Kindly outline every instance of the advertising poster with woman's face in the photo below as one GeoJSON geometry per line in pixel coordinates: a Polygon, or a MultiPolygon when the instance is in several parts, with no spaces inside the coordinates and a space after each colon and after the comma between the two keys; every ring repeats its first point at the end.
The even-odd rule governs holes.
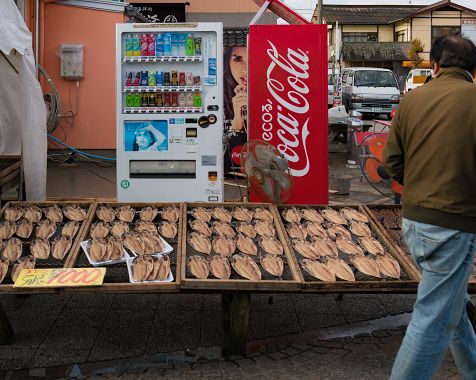
{"type": "Polygon", "coordinates": [[[224,113],[225,155],[224,159],[225,167],[225,173],[236,172],[240,172],[240,155],[242,146],[247,142],[247,73],[247,47],[226,47],[224,50],[224,113]]]}
{"type": "Polygon", "coordinates": [[[125,132],[124,141],[125,151],[161,151],[168,150],[168,121],[126,121],[124,130],[125,132]]]}

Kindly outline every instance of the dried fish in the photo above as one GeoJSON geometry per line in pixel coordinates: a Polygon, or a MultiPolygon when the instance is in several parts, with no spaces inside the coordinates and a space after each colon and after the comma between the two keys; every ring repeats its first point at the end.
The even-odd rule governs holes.
{"type": "Polygon", "coordinates": [[[96,212],[97,218],[106,223],[112,223],[115,219],[115,212],[113,208],[108,206],[102,205],[97,208],[96,212]]]}
{"type": "Polygon", "coordinates": [[[164,249],[164,245],[163,241],[157,231],[153,232],[147,231],[143,231],[139,234],[141,238],[144,243],[144,252],[142,253],[149,254],[154,254],[161,253],[164,249]]]}
{"type": "Polygon", "coordinates": [[[253,220],[253,215],[252,211],[244,207],[235,207],[232,211],[232,215],[234,219],[248,223],[249,223],[253,220]]]}
{"type": "Polygon", "coordinates": [[[214,239],[213,244],[213,248],[214,252],[223,256],[228,257],[235,253],[236,249],[236,245],[234,240],[223,236],[218,236],[214,239]]]}
{"type": "Polygon", "coordinates": [[[231,226],[228,223],[217,221],[212,223],[212,229],[216,234],[227,237],[232,238],[235,236],[235,232],[231,226]]]}
{"type": "Polygon", "coordinates": [[[331,238],[335,240],[339,238],[344,238],[349,240],[353,239],[351,234],[346,228],[341,225],[335,224],[331,224],[327,226],[327,233],[331,238]]]}
{"type": "Polygon", "coordinates": [[[162,255],[164,256],[154,257],[154,262],[155,260],[154,267],[155,267],[160,264],[160,268],[155,277],[155,280],[161,281],[165,281],[169,276],[170,272],[170,259],[168,256],[162,255]]]}
{"type": "Polygon", "coordinates": [[[126,205],[122,205],[116,210],[116,214],[118,219],[125,222],[130,223],[133,221],[135,214],[135,210],[130,206],[126,205]]]}
{"type": "Polygon", "coordinates": [[[173,239],[177,235],[178,229],[177,231],[177,226],[176,224],[172,222],[165,221],[160,223],[159,224],[157,228],[158,232],[164,237],[168,239],[173,239]]]}
{"type": "Polygon", "coordinates": [[[236,228],[237,232],[238,232],[249,238],[253,239],[256,237],[257,233],[254,226],[250,224],[246,223],[239,223],[236,228]]]}
{"type": "Polygon", "coordinates": [[[19,219],[21,220],[17,222],[16,227],[16,235],[22,238],[27,239],[31,234],[33,230],[33,225],[31,221],[26,219],[19,219]]]}
{"type": "MultiPolygon", "coordinates": [[[[61,236],[56,237],[52,244],[51,251],[52,256],[56,259],[61,260],[63,260],[69,251],[72,245],[72,240],[69,236],[63,235],[59,235],[61,236]]],[[[33,256],[37,257],[36,255],[33,256]]]]}
{"type": "Polygon", "coordinates": [[[135,224],[135,229],[137,232],[141,232],[145,231],[154,232],[156,231],[156,227],[154,223],[150,221],[138,220],[135,224]]]}
{"type": "Polygon", "coordinates": [[[292,242],[294,248],[298,253],[306,258],[311,259],[319,259],[320,256],[318,252],[314,247],[312,244],[305,240],[294,239],[292,242]]]}
{"type": "Polygon", "coordinates": [[[388,256],[379,256],[374,259],[378,267],[380,273],[386,276],[391,278],[400,279],[401,271],[399,263],[394,259],[388,256]]]}
{"type": "Polygon", "coordinates": [[[364,256],[355,255],[350,258],[351,263],[361,272],[368,275],[375,277],[380,278],[380,273],[379,268],[376,262],[372,258],[364,256]]]}
{"type": "Polygon", "coordinates": [[[213,218],[226,223],[231,223],[232,217],[231,213],[225,208],[223,207],[216,207],[212,210],[212,214],[213,218]]]}
{"type": "Polygon", "coordinates": [[[120,237],[129,232],[129,224],[123,221],[115,221],[112,225],[110,229],[110,233],[115,236],[120,237]]]}
{"type": "Polygon", "coordinates": [[[121,259],[124,255],[123,243],[121,238],[117,236],[110,236],[106,241],[106,252],[105,254],[106,260],[117,260],[121,259]]]}
{"type": "Polygon", "coordinates": [[[92,261],[97,262],[102,262],[106,254],[106,250],[107,248],[105,239],[101,238],[94,238],[89,241],[88,248],[88,252],[90,257],[92,261]]]}
{"type": "Polygon", "coordinates": [[[55,223],[61,223],[63,220],[63,211],[56,205],[54,205],[47,208],[46,207],[45,214],[46,218],[51,221],[55,223]]]}
{"type": "Polygon", "coordinates": [[[15,282],[23,269],[34,269],[36,261],[34,257],[32,256],[25,256],[27,257],[22,257],[19,259],[17,264],[14,264],[11,277],[12,278],[13,282],[15,282]]]}
{"type": "Polygon", "coordinates": [[[212,216],[210,212],[206,209],[202,207],[196,207],[198,208],[194,208],[191,212],[192,216],[196,219],[207,223],[210,222],[212,216]]]}
{"type": "Polygon", "coordinates": [[[41,210],[39,207],[35,206],[30,206],[25,208],[24,209],[24,218],[28,220],[33,223],[37,223],[41,220],[42,214],[41,210]]]}
{"type": "Polygon", "coordinates": [[[327,267],[334,273],[336,277],[346,281],[352,282],[356,280],[353,272],[350,266],[343,260],[339,258],[333,258],[329,257],[326,263],[327,267]]]}
{"type": "Polygon", "coordinates": [[[154,261],[152,257],[148,257],[141,255],[136,257],[132,260],[131,265],[132,276],[135,281],[140,282],[145,281],[154,270],[154,261]]]}
{"type": "Polygon", "coordinates": [[[212,235],[212,231],[206,222],[196,219],[195,220],[191,220],[189,223],[191,228],[202,235],[208,237],[212,235]]]}
{"type": "Polygon", "coordinates": [[[91,237],[94,238],[102,238],[106,237],[109,233],[111,228],[109,224],[100,221],[91,225],[90,232],[91,237]]]}
{"type": "Polygon", "coordinates": [[[227,258],[220,255],[214,255],[210,257],[210,262],[209,264],[210,270],[214,276],[220,279],[225,280],[229,279],[229,278],[231,274],[231,269],[230,264],[227,258]]]}
{"type": "Polygon", "coordinates": [[[69,221],[63,226],[62,231],[62,235],[69,236],[70,238],[74,238],[74,237],[77,232],[79,228],[79,223],[74,221],[69,221]]]}
{"type": "Polygon", "coordinates": [[[261,272],[258,266],[250,256],[241,254],[235,254],[232,258],[232,265],[235,271],[241,276],[249,280],[257,281],[261,280],[261,272]]]}
{"type": "Polygon", "coordinates": [[[286,228],[290,238],[292,239],[296,239],[305,240],[307,236],[307,232],[306,228],[302,225],[297,223],[289,223],[286,228]]]}
{"type": "Polygon", "coordinates": [[[280,277],[282,274],[284,270],[284,264],[283,260],[279,257],[273,255],[267,254],[266,254],[262,256],[261,257],[260,261],[261,265],[265,271],[274,276],[280,277]]]}
{"type": "Polygon", "coordinates": [[[301,211],[302,218],[309,222],[320,223],[320,224],[324,222],[324,220],[320,213],[315,209],[309,208],[302,208],[301,211]]]}
{"type": "Polygon", "coordinates": [[[371,237],[371,232],[367,224],[361,222],[351,221],[350,224],[350,229],[353,234],[360,237],[371,237]]]}
{"type": "Polygon", "coordinates": [[[236,242],[236,245],[239,251],[246,254],[253,255],[257,255],[257,249],[256,245],[253,240],[249,237],[242,234],[238,234],[236,242]]]}
{"type": "Polygon", "coordinates": [[[64,214],[68,219],[80,222],[85,220],[87,215],[86,211],[79,206],[77,205],[70,205],[72,206],[68,206],[64,207],[63,212],[64,214]]]}
{"type": "Polygon", "coordinates": [[[175,206],[171,206],[164,208],[164,209],[161,214],[162,219],[163,219],[172,223],[177,223],[179,219],[180,213],[180,209],[175,206]]]}
{"type": "Polygon", "coordinates": [[[42,238],[44,239],[48,239],[55,233],[56,229],[56,223],[48,219],[44,219],[46,220],[41,220],[38,224],[36,230],[36,237],[42,238]]]}
{"type": "Polygon", "coordinates": [[[0,241],[2,240],[6,240],[10,238],[14,235],[16,230],[16,226],[15,222],[5,221],[2,223],[0,223],[0,241]]]}
{"type": "Polygon", "coordinates": [[[284,250],[283,251],[283,247],[281,244],[276,238],[268,236],[262,236],[260,239],[259,244],[262,249],[267,253],[269,253],[275,255],[282,255],[284,250]]]}
{"type": "Polygon", "coordinates": [[[23,209],[19,207],[11,206],[9,207],[7,207],[4,212],[4,217],[7,221],[14,222],[15,222],[21,218],[23,214],[23,209]]]}
{"type": "Polygon", "coordinates": [[[136,232],[129,232],[123,236],[123,242],[124,246],[132,252],[140,255],[145,254],[145,243],[140,233],[136,232]]]}
{"type": "Polygon", "coordinates": [[[273,223],[274,222],[274,218],[272,214],[269,210],[262,207],[258,207],[254,209],[254,216],[253,214],[254,219],[256,219],[264,221],[269,223],[273,223]]]}
{"type": "Polygon", "coordinates": [[[30,247],[30,251],[31,253],[35,258],[44,260],[48,259],[48,258],[50,254],[50,245],[48,240],[41,238],[37,238],[31,243],[30,247]]]}
{"type": "Polygon", "coordinates": [[[212,249],[210,241],[207,237],[200,234],[196,232],[192,232],[189,236],[189,243],[196,251],[207,254],[210,254],[212,249]]]}
{"type": "Polygon", "coordinates": [[[372,254],[378,254],[383,255],[385,252],[383,247],[380,243],[380,242],[375,239],[371,237],[361,237],[363,238],[359,238],[359,243],[362,248],[366,251],[372,254]]]}
{"type": "Polygon", "coordinates": [[[143,208],[142,208],[140,212],[140,219],[147,222],[152,222],[156,217],[158,213],[157,207],[147,206],[143,208]]]}
{"type": "Polygon", "coordinates": [[[301,219],[302,218],[301,213],[297,208],[293,207],[292,207],[284,210],[282,213],[283,218],[288,222],[293,223],[300,223],[301,219]]]}
{"type": "Polygon", "coordinates": [[[336,242],[337,248],[341,251],[347,254],[364,256],[364,254],[363,250],[357,245],[352,241],[347,239],[341,238],[340,238],[336,240],[336,242]]]}
{"type": "Polygon", "coordinates": [[[330,240],[326,238],[321,238],[316,237],[312,238],[312,245],[316,251],[321,256],[334,257],[338,257],[338,252],[336,244],[330,240]]]}
{"type": "Polygon", "coordinates": [[[308,235],[318,237],[325,238],[328,236],[326,231],[322,226],[322,225],[316,222],[306,222],[304,226],[305,226],[308,235]]]}
{"type": "Polygon", "coordinates": [[[339,214],[339,212],[331,208],[325,208],[327,209],[323,209],[320,211],[322,216],[327,220],[333,223],[338,224],[345,225],[347,224],[347,220],[339,214]]]}
{"type": "Polygon", "coordinates": [[[352,220],[359,222],[368,223],[369,221],[367,216],[361,212],[360,212],[353,208],[345,207],[340,210],[340,215],[349,221],[353,221],[352,220]]]}
{"type": "Polygon", "coordinates": [[[195,277],[199,279],[207,279],[209,274],[209,267],[207,261],[203,257],[196,255],[194,255],[190,257],[190,258],[187,265],[189,270],[192,274],[195,277]]]}
{"type": "Polygon", "coordinates": [[[8,271],[9,265],[9,261],[7,258],[1,257],[0,258],[0,285],[4,279],[5,278],[8,271]]]}
{"type": "Polygon", "coordinates": [[[327,266],[327,265],[320,262],[316,260],[304,259],[300,262],[302,268],[313,277],[322,281],[331,282],[337,281],[335,275],[327,266]]]}
{"type": "Polygon", "coordinates": [[[264,236],[270,236],[272,237],[276,235],[276,232],[274,226],[270,223],[259,220],[254,221],[254,226],[255,230],[259,235],[264,236]]]}
{"type": "Polygon", "coordinates": [[[9,260],[10,262],[14,262],[15,261],[21,256],[22,252],[22,243],[20,239],[16,238],[10,238],[12,239],[6,241],[3,243],[2,256],[9,260]]]}

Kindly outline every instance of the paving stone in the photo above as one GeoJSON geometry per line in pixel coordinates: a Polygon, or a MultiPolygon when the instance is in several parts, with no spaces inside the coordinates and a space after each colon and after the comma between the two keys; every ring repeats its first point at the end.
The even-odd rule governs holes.
{"type": "Polygon", "coordinates": [[[158,310],[163,311],[202,311],[203,307],[203,294],[197,294],[179,293],[177,294],[165,294],[161,295],[160,301],[159,305],[158,310]]]}
{"type": "Polygon", "coordinates": [[[303,294],[291,295],[297,314],[301,314],[314,313],[334,315],[341,314],[341,311],[333,295],[325,295],[303,294]]]}
{"type": "Polygon", "coordinates": [[[275,361],[283,359],[287,357],[287,355],[281,352],[275,352],[267,355],[270,359],[275,360],[275,361]]]}
{"type": "Polygon", "coordinates": [[[99,332],[99,329],[94,327],[67,327],[53,326],[48,335],[40,347],[41,348],[49,349],[58,348],[58,349],[65,348],[69,348],[73,347],[79,350],[91,348],[99,332]]]}
{"type": "Polygon", "coordinates": [[[80,327],[84,326],[89,327],[101,327],[105,320],[108,312],[108,310],[106,309],[82,308],[64,308],[54,323],[55,326],[63,326],[80,327]]]}
{"type": "Polygon", "coordinates": [[[322,328],[341,325],[346,323],[345,317],[340,313],[335,315],[327,314],[313,314],[308,313],[304,314],[298,314],[299,323],[302,331],[311,331],[318,330],[322,328]]]}
{"type": "Polygon", "coordinates": [[[113,302],[111,307],[114,309],[155,309],[158,307],[160,300],[160,294],[117,294],[113,302]]]}
{"type": "Polygon", "coordinates": [[[80,350],[76,349],[72,349],[64,347],[60,349],[56,348],[42,348],[37,351],[30,364],[30,368],[38,368],[61,365],[68,365],[74,363],[83,363],[87,361],[89,355],[90,349],[84,349],[80,350]]]}
{"type": "Polygon", "coordinates": [[[76,294],[72,295],[67,304],[66,307],[71,308],[100,308],[109,309],[114,301],[116,296],[113,294],[105,294],[88,293],[84,294],[76,294]]]}
{"type": "Polygon", "coordinates": [[[15,348],[0,346],[0,370],[17,370],[25,368],[28,368],[31,359],[35,353],[36,349],[24,348],[15,348]]]}
{"type": "Polygon", "coordinates": [[[153,309],[110,309],[105,319],[104,328],[130,328],[136,326],[140,328],[150,326],[153,324],[156,311],[153,309]]]}
{"type": "Polygon", "coordinates": [[[250,315],[250,329],[254,339],[259,339],[267,337],[278,336],[288,334],[296,333],[300,331],[298,319],[294,313],[279,313],[259,312],[255,312],[250,315]]]}
{"type": "Polygon", "coordinates": [[[295,355],[299,353],[300,351],[292,347],[289,347],[285,348],[285,349],[280,352],[282,352],[289,356],[295,355]]]}
{"type": "Polygon", "coordinates": [[[388,332],[384,330],[382,330],[380,331],[371,332],[373,333],[371,335],[375,337],[380,338],[389,336],[388,332]]]}

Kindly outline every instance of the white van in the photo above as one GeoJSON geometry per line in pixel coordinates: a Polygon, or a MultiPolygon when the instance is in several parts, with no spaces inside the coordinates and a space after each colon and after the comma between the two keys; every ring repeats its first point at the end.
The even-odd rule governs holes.
{"type": "Polygon", "coordinates": [[[392,71],[387,69],[373,68],[347,68],[342,70],[343,74],[343,91],[342,100],[347,112],[354,110],[364,114],[384,114],[389,117],[393,109],[397,109],[400,99],[400,92],[398,83],[392,71]]]}
{"type": "Polygon", "coordinates": [[[433,71],[430,69],[412,69],[408,74],[405,83],[404,94],[405,94],[414,89],[424,84],[427,77],[433,75],[433,71]]]}
{"type": "Polygon", "coordinates": [[[339,74],[339,70],[337,69],[334,70],[334,76],[332,72],[333,71],[332,69],[328,69],[328,108],[329,108],[333,107],[334,95],[334,84],[337,80],[339,74]]]}

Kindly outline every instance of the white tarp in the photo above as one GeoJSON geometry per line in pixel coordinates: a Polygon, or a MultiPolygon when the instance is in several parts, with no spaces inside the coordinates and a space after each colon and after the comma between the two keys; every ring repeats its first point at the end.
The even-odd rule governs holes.
{"type": "Polygon", "coordinates": [[[27,200],[42,200],[46,199],[47,153],[46,110],[40,85],[36,78],[32,46],[32,37],[26,25],[13,0],[2,0],[0,16],[0,50],[5,54],[8,61],[0,53],[0,154],[22,154],[26,191],[27,200]]]}

